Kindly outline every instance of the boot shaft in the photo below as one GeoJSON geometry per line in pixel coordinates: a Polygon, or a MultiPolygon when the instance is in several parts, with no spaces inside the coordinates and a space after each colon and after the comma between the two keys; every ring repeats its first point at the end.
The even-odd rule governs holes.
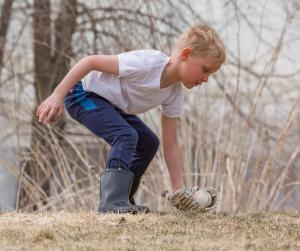
{"type": "Polygon", "coordinates": [[[129,170],[122,168],[109,168],[111,169],[106,169],[102,174],[100,178],[100,189],[101,203],[109,203],[113,197],[113,201],[116,203],[124,201],[129,200],[129,195],[131,188],[132,182],[134,177],[134,173],[129,170]]]}
{"type": "Polygon", "coordinates": [[[102,174],[100,178],[100,200],[99,211],[105,213],[111,212],[116,213],[131,213],[136,214],[134,213],[142,212],[146,213],[150,212],[150,209],[144,206],[132,205],[129,200],[129,195],[131,190],[132,184],[134,177],[134,173],[128,169],[118,168],[111,168],[105,170],[102,174]]]}

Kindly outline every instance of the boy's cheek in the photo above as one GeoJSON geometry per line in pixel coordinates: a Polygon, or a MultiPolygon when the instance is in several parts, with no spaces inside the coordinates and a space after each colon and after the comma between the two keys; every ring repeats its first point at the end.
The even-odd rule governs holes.
{"type": "Polygon", "coordinates": [[[188,70],[187,75],[189,78],[191,80],[195,82],[195,81],[199,81],[199,79],[202,75],[202,73],[198,70],[200,69],[191,68],[189,69],[188,70]]]}
{"type": "Polygon", "coordinates": [[[195,82],[198,81],[201,76],[201,74],[198,68],[197,68],[192,65],[188,65],[188,64],[186,65],[181,70],[181,80],[185,82],[190,84],[195,82]]]}

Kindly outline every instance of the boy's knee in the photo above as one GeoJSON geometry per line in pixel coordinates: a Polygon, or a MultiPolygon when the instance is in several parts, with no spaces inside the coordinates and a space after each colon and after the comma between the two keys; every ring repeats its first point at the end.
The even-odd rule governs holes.
{"type": "Polygon", "coordinates": [[[158,137],[154,134],[153,134],[150,139],[151,139],[149,143],[150,145],[151,151],[154,155],[156,153],[159,147],[160,143],[160,141],[158,137]]]}
{"type": "Polygon", "coordinates": [[[137,142],[138,142],[139,136],[137,132],[134,128],[127,128],[123,130],[122,130],[115,139],[113,144],[119,142],[125,142],[125,144],[129,144],[135,146],[136,146],[137,142]]]}
{"type": "Polygon", "coordinates": [[[133,142],[135,144],[137,144],[139,137],[139,136],[136,130],[132,128],[133,129],[129,129],[124,135],[124,137],[125,137],[129,140],[133,142]]]}

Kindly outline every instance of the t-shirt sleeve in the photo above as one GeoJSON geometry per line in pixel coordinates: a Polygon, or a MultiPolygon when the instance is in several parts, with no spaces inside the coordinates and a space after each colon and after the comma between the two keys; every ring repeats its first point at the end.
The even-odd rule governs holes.
{"type": "Polygon", "coordinates": [[[149,71],[147,67],[146,68],[145,60],[144,56],[140,54],[135,51],[132,51],[123,53],[117,55],[119,64],[119,77],[129,79],[134,82],[142,82],[148,74],[149,71]]]}
{"type": "Polygon", "coordinates": [[[182,114],[182,90],[180,85],[179,87],[174,90],[166,101],[161,104],[161,112],[168,117],[173,118],[179,118],[182,114]]]}

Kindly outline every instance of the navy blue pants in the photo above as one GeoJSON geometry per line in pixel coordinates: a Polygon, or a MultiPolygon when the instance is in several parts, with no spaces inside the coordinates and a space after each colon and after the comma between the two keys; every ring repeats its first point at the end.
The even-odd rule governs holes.
{"type": "Polygon", "coordinates": [[[134,172],[137,176],[142,176],[146,170],[157,151],[159,146],[159,138],[146,126],[142,120],[135,115],[131,114],[127,114],[102,97],[92,92],[84,92],[81,81],[79,81],[73,89],[69,91],[68,95],[65,98],[65,106],[71,117],[86,127],[96,135],[104,139],[107,143],[111,145],[111,150],[106,163],[106,168],[117,168],[119,167],[129,169],[134,172]]]}

